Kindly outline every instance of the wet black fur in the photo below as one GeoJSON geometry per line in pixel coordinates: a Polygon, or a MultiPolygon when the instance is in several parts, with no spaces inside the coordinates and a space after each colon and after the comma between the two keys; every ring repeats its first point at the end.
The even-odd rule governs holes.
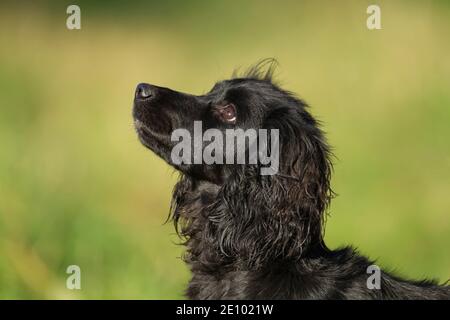
{"type": "Polygon", "coordinates": [[[135,99],[134,116],[139,137],[142,143],[171,164],[170,151],[173,144],[170,140],[170,132],[177,127],[192,130],[193,120],[202,120],[205,128],[218,128],[222,130],[232,127],[219,122],[212,114],[215,104],[234,103],[237,108],[238,120],[235,127],[245,128],[278,128],[280,132],[280,173],[273,176],[260,176],[259,165],[224,165],[220,166],[190,165],[174,166],[182,173],[174,191],[172,205],[172,218],[179,233],[186,241],[187,250],[184,258],[193,273],[186,294],[190,299],[450,299],[449,286],[439,286],[433,281],[417,281],[403,280],[382,270],[380,289],[367,289],[367,267],[375,263],[348,247],[334,251],[326,247],[323,238],[324,218],[333,193],[330,187],[331,165],[329,148],[316,120],[311,116],[305,103],[276,85],[271,80],[273,65],[272,61],[264,61],[253,68],[244,76],[217,83],[207,94],[197,96],[180,93],[166,88],[151,86],[152,99],[135,99]]]}

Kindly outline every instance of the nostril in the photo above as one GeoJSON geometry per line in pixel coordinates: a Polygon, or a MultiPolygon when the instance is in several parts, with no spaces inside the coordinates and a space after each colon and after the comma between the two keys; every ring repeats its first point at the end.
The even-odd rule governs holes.
{"type": "Polygon", "coordinates": [[[148,84],[144,83],[140,83],[140,85],[139,83],[136,89],[135,96],[135,97],[139,99],[147,99],[153,96],[152,87],[148,84]]]}

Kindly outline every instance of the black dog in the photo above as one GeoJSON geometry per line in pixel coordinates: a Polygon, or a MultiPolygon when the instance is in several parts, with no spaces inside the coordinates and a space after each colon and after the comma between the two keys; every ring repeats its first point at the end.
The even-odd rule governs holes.
{"type": "Polygon", "coordinates": [[[305,103],[272,83],[272,65],[263,73],[261,64],[254,67],[244,76],[217,83],[208,94],[197,96],[147,84],[139,84],[136,90],[133,113],[136,129],[141,142],[181,172],[181,177],[174,190],[171,213],[178,232],[186,239],[187,251],[185,259],[191,268],[193,275],[187,290],[187,296],[192,299],[450,299],[450,287],[438,285],[431,281],[411,281],[403,280],[383,271],[379,271],[379,284],[370,280],[373,262],[362,256],[349,247],[338,250],[328,250],[323,240],[323,225],[325,212],[333,194],[330,185],[331,166],[329,148],[317,123],[307,110],[305,103]],[[217,164],[175,164],[170,155],[175,143],[171,141],[171,132],[180,127],[192,132],[195,120],[202,121],[203,129],[214,128],[224,131],[229,128],[279,129],[280,160],[278,173],[274,175],[260,175],[260,164],[221,165],[217,164]]]}

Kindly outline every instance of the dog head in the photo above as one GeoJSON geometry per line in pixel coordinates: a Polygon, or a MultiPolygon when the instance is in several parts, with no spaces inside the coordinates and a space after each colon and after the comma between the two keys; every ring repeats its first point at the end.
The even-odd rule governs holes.
{"type": "MultiPolygon", "coordinates": [[[[182,206],[186,181],[207,181],[218,186],[221,192],[217,195],[216,208],[212,205],[210,212],[211,221],[216,221],[208,227],[211,233],[220,234],[220,249],[224,254],[246,256],[248,261],[257,264],[264,260],[282,255],[286,257],[300,257],[305,246],[312,241],[321,242],[323,215],[332,194],[330,186],[331,163],[329,157],[329,149],[315,119],[311,116],[305,103],[272,82],[273,64],[264,72],[260,63],[244,75],[216,83],[208,93],[201,95],[188,94],[148,84],[139,84],[136,88],[133,113],[136,129],[141,142],[181,172],[184,176],[175,193],[175,207],[182,206]],[[222,163],[207,164],[203,162],[182,163],[174,161],[173,151],[177,143],[173,138],[173,132],[180,129],[191,136],[195,135],[196,123],[201,123],[203,132],[213,128],[225,136],[228,129],[274,130],[278,132],[277,145],[268,143],[268,154],[273,154],[276,146],[279,153],[279,168],[271,175],[261,175],[262,162],[236,164],[222,163]],[[267,234],[266,241],[261,241],[261,234],[267,234]],[[224,215],[224,209],[230,213],[224,215]]],[[[209,143],[203,139],[199,145],[190,140],[193,154],[196,150],[202,155],[209,143]]],[[[175,209],[175,221],[184,217],[175,209]]],[[[246,156],[251,148],[245,145],[246,156]]],[[[236,159],[237,155],[233,154],[231,158],[236,159]]],[[[232,152],[240,151],[234,148],[232,152]]]]}

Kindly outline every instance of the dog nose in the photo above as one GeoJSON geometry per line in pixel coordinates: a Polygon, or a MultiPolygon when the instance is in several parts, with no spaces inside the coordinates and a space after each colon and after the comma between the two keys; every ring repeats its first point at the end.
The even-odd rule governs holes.
{"type": "Polygon", "coordinates": [[[137,87],[135,93],[135,98],[140,99],[147,99],[151,98],[154,94],[152,86],[148,84],[144,83],[140,83],[137,87]]]}

